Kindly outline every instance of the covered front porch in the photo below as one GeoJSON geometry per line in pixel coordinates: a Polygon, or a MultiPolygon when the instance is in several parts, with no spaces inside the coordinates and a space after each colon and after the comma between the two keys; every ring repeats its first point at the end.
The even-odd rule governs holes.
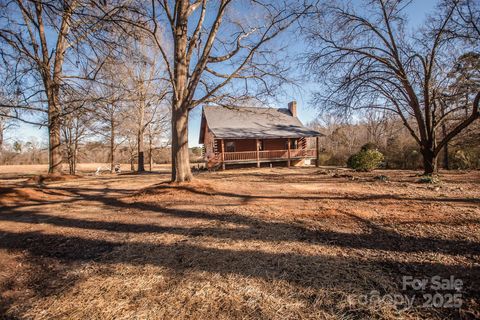
{"type": "Polygon", "coordinates": [[[308,138],[303,137],[299,138],[258,139],[215,139],[215,148],[214,161],[220,164],[223,169],[229,164],[256,164],[258,168],[262,163],[285,162],[287,166],[297,163],[301,160],[308,159],[318,159],[319,155],[319,141],[318,137],[314,138],[308,138]]]}

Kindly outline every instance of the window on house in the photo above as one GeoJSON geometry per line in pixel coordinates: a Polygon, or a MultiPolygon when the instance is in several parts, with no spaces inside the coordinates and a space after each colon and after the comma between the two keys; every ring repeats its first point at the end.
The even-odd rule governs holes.
{"type": "MultiPolygon", "coordinates": [[[[298,146],[297,141],[298,140],[292,139],[290,141],[290,149],[297,149],[298,146]]],[[[288,149],[288,139],[285,143],[285,149],[288,149]]]]}
{"type": "Polygon", "coordinates": [[[296,140],[291,140],[291,149],[297,149],[298,147],[297,140],[295,139],[296,140]]]}
{"type": "Polygon", "coordinates": [[[226,142],[225,146],[226,152],[235,152],[235,142],[233,141],[229,141],[227,142],[226,142]]]}

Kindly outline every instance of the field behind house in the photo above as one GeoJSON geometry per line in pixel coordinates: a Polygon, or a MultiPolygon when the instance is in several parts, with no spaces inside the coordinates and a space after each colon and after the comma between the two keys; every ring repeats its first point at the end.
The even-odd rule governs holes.
{"type": "MultiPolygon", "coordinates": [[[[25,169],[18,166],[17,172],[0,167],[0,318],[67,319],[228,319],[305,319],[309,318],[372,319],[462,318],[473,319],[480,316],[480,172],[442,172],[442,181],[439,185],[418,184],[418,171],[379,171],[372,173],[354,173],[343,169],[321,168],[278,168],[228,170],[223,172],[199,173],[192,184],[168,184],[168,167],[157,167],[155,173],[92,176],[91,169],[85,169],[84,176],[39,184],[30,181],[25,169]],[[402,277],[429,278],[436,275],[446,278],[452,276],[463,280],[461,308],[423,308],[423,294],[436,292],[402,290],[402,277]],[[396,305],[385,296],[399,293],[417,297],[412,308],[396,305]],[[388,182],[374,177],[380,175],[388,176],[388,182]],[[373,295],[385,298],[365,301],[373,295]]],[[[29,172],[36,175],[42,168],[29,172]]]]}
{"type": "MultiPolygon", "coordinates": [[[[44,174],[48,171],[48,164],[39,164],[37,165],[0,165],[0,180],[13,179],[20,179],[30,177],[35,175],[44,174]]],[[[102,173],[107,173],[110,169],[110,163],[81,163],[77,165],[77,170],[79,175],[94,175],[98,170],[102,173]]],[[[169,170],[169,164],[154,164],[152,169],[157,172],[169,170]]],[[[120,164],[121,171],[126,172],[130,172],[130,164],[120,164]]],[[[147,171],[149,168],[148,163],[146,167],[147,171]]],[[[68,171],[67,165],[64,170],[68,171]]]]}

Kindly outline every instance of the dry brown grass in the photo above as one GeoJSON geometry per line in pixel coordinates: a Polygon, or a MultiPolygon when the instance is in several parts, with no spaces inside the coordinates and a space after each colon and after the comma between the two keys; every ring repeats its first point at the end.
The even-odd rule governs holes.
{"type": "Polygon", "coordinates": [[[85,177],[73,180],[47,182],[42,186],[10,183],[0,194],[2,209],[0,215],[0,313],[7,317],[46,319],[55,318],[124,319],[139,318],[192,319],[241,319],[374,318],[474,318],[479,316],[480,245],[479,172],[443,173],[441,185],[418,185],[416,172],[387,171],[361,174],[327,169],[303,168],[277,168],[256,170],[248,169],[202,174],[192,184],[168,184],[166,174],[158,174],[85,177]],[[453,275],[464,280],[463,295],[465,302],[461,309],[423,308],[419,306],[402,311],[387,300],[365,305],[352,298],[378,290],[381,294],[401,292],[402,275],[424,277],[453,275]],[[375,181],[372,177],[379,174],[390,176],[390,182],[375,181]]]}

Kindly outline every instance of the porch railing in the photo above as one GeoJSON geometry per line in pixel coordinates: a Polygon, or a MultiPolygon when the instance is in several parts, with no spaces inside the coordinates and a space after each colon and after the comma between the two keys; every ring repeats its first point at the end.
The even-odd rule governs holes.
{"type": "Polygon", "coordinates": [[[257,158],[256,155],[256,151],[247,151],[245,152],[225,152],[224,155],[224,160],[227,161],[235,161],[250,160],[254,160],[257,158]]]}
{"type": "MultiPolygon", "coordinates": [[[[246,151],[242,152],[224,152],[224,162],[233,161],[238,161],[257,160],[257,151],[246,151]]],[[[288,159],[288,150],[266,150],[258,152],[258,160],[277,159],[288,159]]],[[[315,157],[316,149],[290,149],[290,159],[299,158],[315,157]]],[[[221,158],[221,153],[219,153],[219,154],[221,158]]]]}

